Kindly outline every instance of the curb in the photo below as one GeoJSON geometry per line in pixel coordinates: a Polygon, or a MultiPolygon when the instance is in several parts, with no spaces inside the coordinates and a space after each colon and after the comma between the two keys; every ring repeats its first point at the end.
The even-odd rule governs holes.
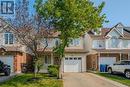
{"type": "Polygon", "coordinates": [[[106,78],[92,73],[88,73],[91,75],[95,77],[99,78],[112,84],[116,86],[117,87],[129,87],[120,83],[106,78]]]}

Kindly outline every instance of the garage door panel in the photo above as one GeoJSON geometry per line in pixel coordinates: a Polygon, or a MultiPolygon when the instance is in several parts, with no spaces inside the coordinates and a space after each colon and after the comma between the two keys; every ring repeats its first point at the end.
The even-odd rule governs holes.
{"type": "Polygon", "coordinates": [[[116,57],[100,57],[99,59],[99,63],[102,64],[108,64],[108,65],[112,64],[116,62],[116,57]]]}
{"type": "Polygon", "coordinates": [[[11,72],[15,71],[14,70],[14,68],[13,64],[14,66],[14,61],[13,56],[0,56],[0,60],[4,62],[6,64],[11,66],[11,72]]]}
{"type": "Polygon", "coordinates": [[[107,72],[107,65],[114,64],[116,61],[116,57],[100,57],[99,60],[99,70],[102,72],[107,72]]]}
{"type": "Polygon", "coordinates": [[[70,57],[71,58],[65,58],[64,61],[64,72],[81,72],[81,60],[77,60],[79,59],[75,57],[74,58],[70,57]]]}

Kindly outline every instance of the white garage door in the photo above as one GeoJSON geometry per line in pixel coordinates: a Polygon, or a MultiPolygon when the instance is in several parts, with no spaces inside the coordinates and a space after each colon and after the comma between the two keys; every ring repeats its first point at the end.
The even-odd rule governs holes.
{"type": "Polygon", "coordinates": [[[11,67],[11,72],[15,71],[14,70],[14,67],[13,66],[14,62],[12,61],[14,61],[13,56],[0,56],[0,60],[4,62],[6,64],[10,65],[11,67]]]}
{"type": "Polygon", "coordinates": [[[115,63],[116,61],[116,57],[100,57],[99,60],[99,66],[101,64],[105,64],[109,65],[115,63]]]}
{"type": "Polygon", "coordinates": [[[64,72],[81,72],[81,59],[83,58],[79,57],[67,57],[69,58],[65,58],[64,61],[64,72]]]}

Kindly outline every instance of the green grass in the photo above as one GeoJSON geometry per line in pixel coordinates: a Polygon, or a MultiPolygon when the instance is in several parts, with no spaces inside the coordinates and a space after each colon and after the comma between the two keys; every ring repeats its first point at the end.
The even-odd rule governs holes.
{"type": "Polygon", "coordinates": [[[130,79],[125,78],[123,75],[113,75],[106,73],[95,73],[98,75],[105,77],[114,81],[116,81],[125,85],[129,86],[130,87],[130,79]]]}
{"type": "Polygon", "coordinates": [[[40,80],[31,82],[32,81],[29,82],[27,81],[28,79],[33,77],[33,75],[31,74],[22,74],[24,75],[19,75],[15,77],[10,80],[0,84],[0,87],[63,87],[63,81],[62,80],[58,80],[53,78],[48,77],[48,75],[42,74],[40,74],[36,77],[42,78],[40,80]]]}

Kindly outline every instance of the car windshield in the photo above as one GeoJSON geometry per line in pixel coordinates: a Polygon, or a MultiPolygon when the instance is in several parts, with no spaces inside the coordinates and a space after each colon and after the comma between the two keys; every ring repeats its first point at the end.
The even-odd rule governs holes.
{"type": "Polygon", "coordinates": [[[130,61],[122,61],[121,63],[126,65],[130,65],[130,61]]]}
{"type": "Polygon", "coordinates": [[[121,61],[119,61],[114,64],[117,65],[121,63],[121,61]]]}

